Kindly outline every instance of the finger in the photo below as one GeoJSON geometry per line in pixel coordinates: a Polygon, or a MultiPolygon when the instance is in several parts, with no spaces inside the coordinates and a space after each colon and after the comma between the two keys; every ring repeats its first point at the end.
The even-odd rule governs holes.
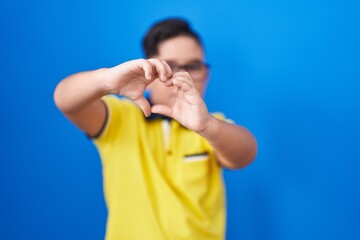
{"type": "Polygon", "coordinates": [[[173,78],[172,78],[168,79],[168,80],[164,82],[164,84],[166,87],[170,87],[174,86],[173,82],[173,78]]]}
{"type": "Polygon", "coordinates": [[[151,112],[151,107],[148,101],[143,97],[143,96],[133,101],[140,107],[140,108],[144,113],[144,114],[146,117],[150,116],[151,112]]]}
{"type": "Polygon", "coordinates": [[[194,87],[191,81],[188,80],[190,79],[183,77],[178,77],[180,76],[176,77],[172,79],[172,83],[179,88],[184,91],[187,92],[193,89],[194,89],[194,87]]]}
{"type": "Polygon", "coordinates": [[[166,61],[161,60],[164,65],[166,69],[166,75],[168,79],[171,78],[173,73],[172,74],[172,69],[171,68],[166,61]]]}
{"type": "Polygon", "coordinates": [[[153,76],[153,68],[151,64],[147,61],[143,61],[142,64],[142,69],[143,69],[145,74],[145,78],[148,80],[152,80],[153,76]]]}
{"type": "Polygon", "coordinates": [[[151,111],[153,113],[161,114],[172,118],[173,117],[172,115],[172,111],[170,107],[169,106],[157,104],[157,105],[152,106],[151,111]]]}
{"type": "Polygon", "coordinates": [[[167,87],[171,87],[174,86],[174,85],[171,79],[167,80],[165,83],[164,81],[164,85],[167,87]]]}
{"type": "Polygon", "coordinates": [[[154,66],[156,70],[159,75],[159,77],[160,81],[164,82],[165,81],[169,78],[167,78],[166,68],[164,64],[158,59],[157,59],[151,58],[153,59],[148,59],[149,62],[154,66]]]}
{"type": "Polygon", "coordinates": [[[194,82],[192,78],[188,72],[178,72],[173,75],[174,80],[176,78],[178,79],[186,82],[192,86],[194,86],[194,82]]]}

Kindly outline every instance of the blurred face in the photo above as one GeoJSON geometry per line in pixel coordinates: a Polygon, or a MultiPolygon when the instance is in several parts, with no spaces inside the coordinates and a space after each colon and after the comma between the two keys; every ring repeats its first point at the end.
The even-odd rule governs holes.
{"type": "MultiPolygon", "coordinates": [[[[188,71],[194,82],[195,87],[201,96],[204,96],[208,75],[208,71],[207,67],[204,63],[204,53],[202,47],[192,37],[186,36],[178,36],[161,42],[158,47],[158,55],[154,56],[153,57],[167,62],[174,72],[181,71],[188,71]]],[[[167,87],[159,81],[155,81],[147,87],[151,92],[151,101],[155,104],[173,105],[172,104],[175,100],[177,88],[175,87],[167,87]]]]}

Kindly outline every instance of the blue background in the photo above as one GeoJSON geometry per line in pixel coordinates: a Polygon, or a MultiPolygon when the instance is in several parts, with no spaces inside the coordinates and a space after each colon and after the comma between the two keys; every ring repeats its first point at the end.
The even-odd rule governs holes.
{"type": "Polygon", "coordinates": [[[113,66],[130,59],[142,57],[140,38],[153,22],[168,16],[181,16],[189,19],[205,40],[208,62],[212,65],[211,80],[206,97],[210,111],[223,111],[228,117],[249,128],[257,137],[259,148],[257,160],[251,165],[239,171],[226,171],[228,210],[227,239],[360,239],[360,108],[360,3],[354,0],[309,0],[287,1],[283,0],[203,1],[25,1],[0,1],[0,92],[1,112],[0,125],[2,134],[0,159],[0,239],[102,239],[105,232],[106,210],[103,198],[101,168],[99,157],[93,144],[77,129],[68,122],[55,107],[52,98],[54,88],[61,79],[74,72],[113,66]]]}

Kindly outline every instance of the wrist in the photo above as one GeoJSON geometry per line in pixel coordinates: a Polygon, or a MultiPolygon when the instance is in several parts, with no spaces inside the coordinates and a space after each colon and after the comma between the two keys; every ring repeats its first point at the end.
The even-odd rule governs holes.
{"type": "Polygon", "coordinates": [[[113,87],[111,81],[111,72],[110,74],[111,69],[109,68],[103,68],[96,70],[97,77],[96,77],[99,88],[103,96],[104,95],[112,94],[116,93],[116,92],[113,87]]]}
{"type": "Polygon", "coordinates": [[[215,116],[209,115],[209,117],[207,121],[206,121],[204,125],[205,127],[201,130],[197,132],[199,134],[205,138],[209,141],[211,141],[214,137],[212,136],[216,136],[217,129],[219,128],[219,120],[214,117],[215,116]]]}

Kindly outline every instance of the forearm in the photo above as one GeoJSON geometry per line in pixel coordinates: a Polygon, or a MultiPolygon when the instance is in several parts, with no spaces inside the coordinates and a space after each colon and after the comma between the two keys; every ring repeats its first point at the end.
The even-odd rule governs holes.
{"type": "Polygon", "coordinates": [[[228,123],[211,116],[209,120],[209,123],[206,128],[198,133],[201,135],[211,144],[214,149],[219,162],[223,166],[227,168],[240,168],[245,166],[252,162],[255,158],[257,153],[257,145],[256,141],[254,137],[246,128],[233,124],[228,123]]]}
{"type": "Polygon", "coordinates": [[[54,100],[58,108],[63,112],[69,114],[76,112],[80,110],[93,102],[98,99],[107,94],[107,90],[105,84],[105,69],[100,69],[98,70],[90,71],[78,73],[70,76],[61,81],[56,88],[54,94],[54,100]]]}

